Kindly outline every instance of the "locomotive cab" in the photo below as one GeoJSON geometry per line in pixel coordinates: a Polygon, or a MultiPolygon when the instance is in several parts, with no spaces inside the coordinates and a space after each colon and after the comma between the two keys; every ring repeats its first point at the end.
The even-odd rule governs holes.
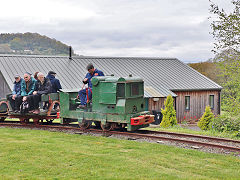
{"type": "Polygon", "coordinates": [[[133,130],[149,126],[149,122],[154,122],[152,115],[150,115],[148,111],[144,111],[144,83],[142,78],[129,76],[130,77],[122,77],[118,78],[113,76],[109,77],[94,77],[92,80],[93,87],[92,92],[93,90],[93,96],[92,111],[100,113],[108,113],[110,117],[109,116],[109,121],[114,121],[119,123],[119,124],[127,122],[128,130],[132,131],[133,130]]]}

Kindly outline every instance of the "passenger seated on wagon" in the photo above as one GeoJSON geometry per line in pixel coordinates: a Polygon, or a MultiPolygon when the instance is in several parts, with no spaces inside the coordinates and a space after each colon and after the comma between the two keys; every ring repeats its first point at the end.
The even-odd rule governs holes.
{"type": "Polygon", "coordinates": [[[24,79],[21,83],[21,97],[20,95],[17,99],[16,97],[16,109],[15,113],[16,112],[20,111],[20,106],[22,103],[23,102],[27,101],[29,105],[31,100],[29,97],[29,95],[32,95],[34,91],[35,87],[36,81],[32,76],[31,78],[31,74],[27,72],[24,75],[24,79]]]}
{"type": "MultiPolygon", "coordinates": [[[[88,88],[91,88],[89,89],[88,90],[88,95],[90,101],[92,97],[92,85],[91,81],[92,77],[97,76],[104,76],[104,73],[101,71],[97,69],[96,70],[91,62],[90,64],[88,64],[86,68],[88,71],[88,72],[85,77],[83,81],[84,84],[88,84],[88,88]]],[[[78,107],[83,108],[86,106],[87,100],[87,93],[86,89],[83,89],[79,91],[79,96],[81,101],[81,105],[78,107]]]]}
{"type": "Polygon", "coordinates": [[[12,96],[11,94],[8,98],[9,103],[10,101],[10,112],[17,110],[18,108],[17,109],[16,99],[20,97],[21,95],[21,83],[23,79],[19,76],[21,75],[16,74],[18,75],[15,75],[14,88],[13,87],[12,96]]]}
{"type": "Polygon", "coordinates": [[[30,103],[30,107],[32,107],[33,111],[30,111],[35,114],[39,114],[40,112],[39,107],[39,103],[41,100],[41,96],[42,94],[46,94],[51,93],[51,90],[52,86],[50,80],[47,78],[45,78],[43,73],[39,72],[37,76],[38,76],[38,81],[36,82],[35,89],[32,95],[29,96],[30,100],[31,99],[30,103]]]}
{"type": "Polygon", "coordinates": [[[60,82],[56,77],[55,79],[56,73],[53,71],[49,71],[47,76],[45,77],[49,79],[50,79],[52,86],[52,93],[56,93],[57,92],[61,90],[59,89],[62,89],[60,82]]]}
{"type": "Polygon", "coordinates": [[[38,77],[37,76],[39,72],[35,72],[33,77],[37,80],[38,80],[38,77]]]}

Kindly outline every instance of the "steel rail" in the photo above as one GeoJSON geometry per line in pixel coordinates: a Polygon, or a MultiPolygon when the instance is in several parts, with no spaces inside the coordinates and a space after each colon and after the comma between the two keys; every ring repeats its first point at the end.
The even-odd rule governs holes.
{"type": "Polygon", "coordinates": [[[143,130],[138,130],[137,132],[141,133],[142,134],[146,133],[149,134],[149,133],[152,134],[158,134],[171,135],[180,137],[184,137],[195,138],[204,139],[222,142],[227,142],[240,143],[240,140],[229,139],[225,138],[214,137],[201,135],[191,134],[181,133],[171,132],[163,131],[159,131],[143,130]]]}
{"type": "Polygon", "coordinates": [[[239,147],[229,146],[217,144],[206,142],[195,141],[191,140],[175,138],[171,137],[165,137],[149,135],[137,133],[122,132],[118,132],[113,131],[109,132],[108,133],[112,134],[116,134],[121,135],[134,137],[143,138],[154,139],[158,140],[171,141],[182,143],[185,143],[195,145],[199,145],[209,147],[220,148],[240,152],[240,148],[239,147]]]}
{"type": "MultiPolygon", "coordinates": [[[[47,130],[51,129],[64,130],[68,130],[75,131],[80,134],[88,132],[96,133],[106,135],[104,136],[109,136],[113,134],[115,135],[119,135],[124,136],[138,138],[144,138],[158,140],[169,141],[188,144],[194,145],[198,145],[208,147],[218,148],[228,150],[239,152],[240,152],[240,148],[239,147],[229,146],[217,144],[206,142],[195,141],[191,140],[175,138],[171,137],[163,137],[159,136],[149,135],[138,133],[129,132],[109,131],[104,131],[97,129],[88,129],[84,130],[77,127],[67,126],[63,126],[57,125],[59,126],[47,125],[42,125],[26,124],[6,123],[0,123],[0,126],[15,127],[35,128],[47,130]]],[[[193,136],[189,136],[187,137],[191,137],[193,136]]]]}

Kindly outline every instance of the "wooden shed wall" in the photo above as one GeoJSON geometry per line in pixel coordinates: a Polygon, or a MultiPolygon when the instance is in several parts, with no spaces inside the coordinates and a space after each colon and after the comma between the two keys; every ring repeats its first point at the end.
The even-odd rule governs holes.
{"type": "Polygon", "coordinates": [[[11,91],[4,78],[1,72],[0,73],[0,99],[5,98],[7,94],[11,93],[11,91]]]}
{"type": "Polygon", "coordinates": [[[189,121],[187,122],[191,121],[193,122],[198,120],[203,114],[207,105],[209,105],[209,99],[210,95],[214,95],[214,107],[212,110],[212,111],[215,115],[220,114],[220,91],[192,91],[188,92],[173,92],[178,95],[176,98],[176,113],[178,121],[178,122],[189,121]],[[185,110],[185,96],[190,96],[190,110],[185,110]]]}
{"type": "MultiPolygon", "coordinates": [[[[205,110],[205,106],[209,105],[209,97],[210,95],[214,95],[214,107],[212,111],[215,115],[220,114],[220,91],[184,91],[180,92],[173,92],[178,95],[175,99],[174,97],[176,105],[174,104],[176,110],[176,114],[178,122],[182,122],[185,121],[189,122],[193,122],[197,120],[201,117],[205,110]],[[185,110],[185,96],[190,96],[190,110],[185,110]]],[[[153,101],[153,98],[149,98],[148,103],[148,110],[150,111],[154,110],[161,111],[161,108],[164,108],[164,100],[167,98],[159,98],[159,101],[153,101]]]]}
{"type": "Polygon", "coordinates": [[[161,111],[161,108],[165,107],[164,106],[164,102],[165,98],[159,98],[159,100],[157,101],[152,100],[155,98],[149,98],[148,105],[148,110],[150,111],[154,110],[161,111]]]}

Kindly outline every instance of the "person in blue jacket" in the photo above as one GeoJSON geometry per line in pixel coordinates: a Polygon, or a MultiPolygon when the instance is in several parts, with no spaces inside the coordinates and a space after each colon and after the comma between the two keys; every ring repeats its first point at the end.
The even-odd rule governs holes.
{"type": "MultiPolygon", "coordinates": [[[[32,104],[31,102],[31,98],[29,98],[29,95],[32,95],[35,89],[35,85],[37,81],[36,80],[35,78],[31,77],[31,74],[27,72],[24,75],[24,79],[21,83],[21,97],[20,95],[17,99],[16,97],[16,111],[17,113],[20,109],[20,106],[22,102],[26,101],[29,103],[27,104],[32,104]]],[[[31,108],[33,107],[30,107],[29,110],[33,110],[31,108]]]]}
{"type": "Polygon", "coordinates": [[[56,93],[62,89],[60,82],[56,77],[55,79],[56,73],[53,71],[49,71],[47,76],[45,77],[49,79],[50,79],[52,86],[52,93],[56,93]]]}
{"type": "MultiPolygon", "coordinates": [[[[91,92],[92,86],[92,85],[91,81],[92,77],[97,76],[104,76],[104,73],[101,71],[97,69],[96,70],[91,62],[89,65],[88,63],[86,70],[87,68],[88,72],[85,77],[83,81],[84,84],[88,84],[88,96],[90,101],[92,97],[92,90],[91,92]]],[[[87,100],[87,96],[86,89],[83,89],[79,91],[79,95],[81,102],[80,108],[84,108],[86,106],[87,100]]]]}
{"type": "Polygon", "coordinates": [[[15,111],[16,109],[16,99],[21,96],[21,83],[23,79],[19,76],[21,75],[16,74],[18,75],[15,75],[14,88],[13,87],[12,96],[11,94],[8,98],[9,103],[10,101],[10,111],[15,111]]]}

